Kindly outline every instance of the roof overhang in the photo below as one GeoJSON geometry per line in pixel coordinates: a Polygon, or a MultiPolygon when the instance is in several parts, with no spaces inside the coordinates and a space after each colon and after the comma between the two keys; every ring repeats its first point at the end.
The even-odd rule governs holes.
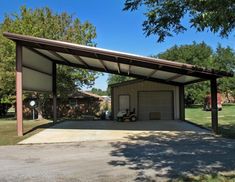
{"type": "Polygon", "coordinates": [[[46,65],[39,58],[46,60],[51,63],[55,62],[55,63],[74,67],[115,74],[133,77],[141,79],[160,82],[175,85],[184,85],[206,80],[216,79],[225,76],[233,76],[233,73],[224,72],[222,71],[210,70],[192,65],[165,60],[125,53],[76,44],[66,42],[47,39],[28,36],[6,32],[2,34],[8,38],[23,46],[26,53],[24,59],[28,60],[25,65],[23,64],[24,69],[39,71],[45,78],[48,77],[48,81],[51,74],[46,65]],[[34,60],[34,64],[30,62],[34,60]],[[36,63],[35,60],[39,60],[36,63]]]}

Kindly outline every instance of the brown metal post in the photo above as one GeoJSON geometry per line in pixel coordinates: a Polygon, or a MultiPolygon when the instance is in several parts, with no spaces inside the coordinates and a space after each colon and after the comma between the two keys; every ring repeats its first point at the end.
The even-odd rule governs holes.
{"type": "Polygon", "coordinates": [[[217,98],[217,83],[216,79],[213,79],[210,81],[211,85],[211,114],[212,128],[215,134],[218,134],[218,113],[217,98]]]}
{"type": "Polygon", "coordinates": [[[56,70],[56,64],[55,62],[51,63],[53,64],[52,67],[52,76],[53,74],[52,79],[52,86],[53,102],[53,122],[56,122],[57,120],[57,88],[56,81],[57,77],[56,70]]]}
{"type": "Polygon", "coordinates": [[[179,87],[179,102],[180,116],[180,120],[183,120],[184,122],[185,118],[185,101],[184,96],[185,98],[185,92],[184,85],[180,86],[179,87]]]}
{"type": "Polygon", "coordinates": [[[17,124],[17,132],[18,136],[23,136],[23,109],[22,92],[22,46],[20,44],[16,43],[16,106],[17,124]]]}
{"type": "Polygon", "coordinates": [[[114,91],[113,87],[110,87],[111,93],[111,117],[113,121],[114,119],[114,91]]]}

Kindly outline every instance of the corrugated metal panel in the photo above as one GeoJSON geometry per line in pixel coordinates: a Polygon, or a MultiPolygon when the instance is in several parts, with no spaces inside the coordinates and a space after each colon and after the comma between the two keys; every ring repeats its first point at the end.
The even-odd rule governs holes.
{"type": "Polygon", "coordinates": [[[154,71],[154,69],[150,69],[136,66],[131,66],[131,68],[130,72],[136,74],[142,75],[147,77],[148,75],[154,71]]]}
{"type": "Polygon", "coordinates": [[[23,47],[23,65],[34,69],[48,73],[52,73],[52,62],[37,54],[23,47]]]}
{"type": "Polygon", "coordinates": [[[175,75],[175,73],[167,72],[158,70],[152,77],[154,78],[167,79],[175,75]]]}
{"type": "Polygon", "coordinates": [[[55,60],[59,61],[64,62],[63,60],[57,57],[48,51],[46,50],[40,49],[36,49],[36,48],[34,49],[49,57],[54,60],[55,60]]]}
{"type": "Polygon", "coordinates": [[[121,71],[126,72],[128,72],[129,68],[129,65],[125,64],[120,64],[120,67],[121,71]]]}
{"type": "Polygon", "coordinates": [[[174,81],[182,83],[190,82],[199,79],[196,77],[188,76],[182,75],[182,76],[176,79],[174,79],[174,81]]]}
{"type": "Polygon", "coordinates": [[[52,76],[51,76],[38,72],[37,71],[26,68],[23,67],[23,88],[24,90],[37,91],[47,91],[51,92],[52,90],[52,76]]]}
{"type": "Polygon", "coordinates": [[[91,58],[80,56],[87,64],[95,67],[102,68],[102,65],[98,59],[91,58]]]}
{"type": "Polygon", "coordinates": [[[82,63],[72,55],[70,54],[69,54],[62,53],[56,52],[63,57],[68,61],[73,63],[76,64],[82,65],[82,63]]]}
{"type": "Polygon", "coordinates": [[[118,64],[117,63],[107,62],[106,60],[105,64],[108,70],[118,71],[118,64]]]}
{"type": "MultiPolygon", "coordinates": [[[[159,70],[136,66],[125,64],[119,64],[120,68],[118,67],[118,63],[106,61],[105,62],[104,60],[102,65],[101,60],[93,58],[81,56],[79,57],[89,66],[97,68],[102,69],[106,72],[110,71],[114,71],[118,73],[125,73],[146,76],[146,79],[151,78],[166,80],[171,77],[175,75],[175,73],[168,72],[159,70]]],[[[76,59],[74,55],[65,53],[58,52],[54,52],[57,54],[61,56],[62,58],[59,57],[46,50],[40,49],[35,49],[37,48],[34,49],[49,57],[52,59],[63,62],[66,62],[66,60],[71,63],[83,66],[87,66],[85,64],[78,59],[76,59]]],[[[173,80],[171,80],[177,83],[186,83],[195,80],[199,79],[200,78],[189,76],[183,76],[173,80]]],[[[35,57],[39,56],[31,51],[31,54],[34,54],[35,57]]],[[[50,68],[47,66],[40,66],[46,69],[46,68],[50,68]]],[[[29,57],[28,55],[24,57],[29,57]]],[[[48,59],[42,58],[46,60],[48,59]]]]}

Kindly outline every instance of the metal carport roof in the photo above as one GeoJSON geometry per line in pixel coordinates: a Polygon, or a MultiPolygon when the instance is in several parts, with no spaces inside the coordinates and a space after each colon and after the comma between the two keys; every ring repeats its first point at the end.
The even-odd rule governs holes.
{"type": "MultiPolygon", "coordinates": [[[[218,78],[225,76],[232,76],[232,73],[218,71],[201,68],[193,65],[181,63],[160,59],[142,56],[120,52],[82,45],[74,44],[66,42],[28,36],[5,32],[4,36],[20,44],[36,55],[40,55],[46,59],[59,64],[88,69],[109,73],[129,76],[137,78],[177,85],[183,85],[211,79],[218,78]]],[[[23,66],[30,70],[30,66],[23,66]]],[[[46,72],[43,70],[39,70],[37,71],[46,72]]],[[[36,69],[32,67],[32,69],[36,69]]]]}

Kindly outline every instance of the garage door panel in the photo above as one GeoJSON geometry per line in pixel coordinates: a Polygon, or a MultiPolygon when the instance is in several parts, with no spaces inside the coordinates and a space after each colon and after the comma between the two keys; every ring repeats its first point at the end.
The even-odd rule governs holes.
{"type": "Polygon", "coordinates": [[[173,119],[173,93],[170,91],[156,91],[152,92],[139,92],[138,99],[139,104],[138,113],[139,120],[150,120],[150,113],[159,113],[160,115],[160,119],[165,120],[169,120],[173,119]]]}

